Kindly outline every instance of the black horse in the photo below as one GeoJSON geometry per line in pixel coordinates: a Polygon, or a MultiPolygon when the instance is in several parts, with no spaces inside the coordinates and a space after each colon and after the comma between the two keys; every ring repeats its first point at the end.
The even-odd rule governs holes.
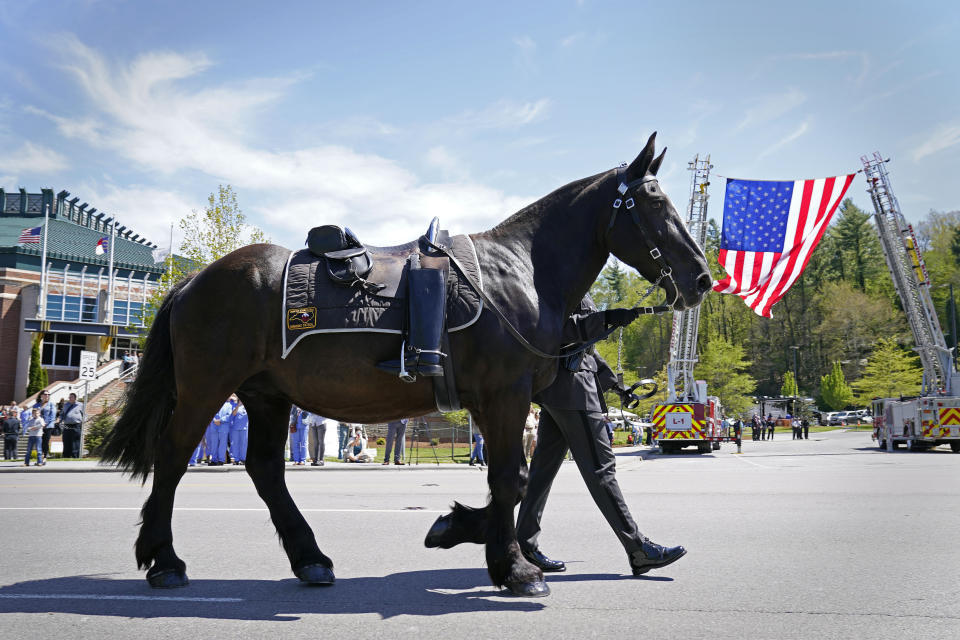
{"type": "MultiPolygon", "coordinates": [[[[395,357],[400,348],[399,336],[379,333],[312,334],[281,360],[281,324],[278,320],[288,248],[262,244],[242,247],[174,286],[162,303],[148,337],[140,373],[129,391],[126,407],[104,447],[104,461],[113,461],[144,482],[153,470],[153,489],[142,510],[142,523],[135,547],[136,559],[153,587],[186,586],[186,565],[174,552],[171,520],[176,488],[208,422],[234,390],[247,408],[250,424],[246,469],[267,506],[295,574],[307,584],[332,584],[334,563],[320,551],[311,530],[289,494],[284,479],[284,448],[290,404],[339,420],[369,424],[434,411],[432,383],[422,378],[410,385],[377,369],[375,364],[395,357]]],[[[520,333],[543,352],[559,353],[563,323],[592,285],[611,253],[660,286],[675,310],[697,305],[712,283],[705,259],[655,177],[664,155],[654,156],[655,133],[632,164],[570,183],[529,206],[488,231],[471,236],[477,250],[485,293],[520,333]]],[[[532,394],[552,382],[557,363],[524,350],[487,308],[475,324],[450,336],[459,397],[486,438],[489,454],[486,558],[492,583],[522,595],[544,595],[547,591],[541,571],[523,559],[515,536],[514,510],[526,480],[521,434],[532,394]]]]}

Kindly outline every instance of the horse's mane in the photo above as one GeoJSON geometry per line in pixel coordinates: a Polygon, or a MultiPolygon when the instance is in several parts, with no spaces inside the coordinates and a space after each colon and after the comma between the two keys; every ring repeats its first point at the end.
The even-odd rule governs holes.
{"type": "Polygon", "coordinates": [[[528,226],[539,221],[544,212],[560,201],[573,201],[596,188],[601,179],[608,174],[610,170],[588,177],[579,179],[559,188],[515,213],[492,228],[489,232],[503,232],[521,226],[528,226]],[[571,192],[576,194],[571,199],[571,192]]]}

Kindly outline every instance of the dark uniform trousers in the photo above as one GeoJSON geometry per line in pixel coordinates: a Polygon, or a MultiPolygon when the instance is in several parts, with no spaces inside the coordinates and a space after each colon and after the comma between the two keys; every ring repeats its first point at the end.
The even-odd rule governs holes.
{"type": "Polygon", "coordinates": [[[537,550],[541,519],[552,484],[569,448],[594,501],[624,547],[628,554],[641,546],[640,535],[622,496],[615,474],[615,456],[610,445],[601,413],[578,410],[556,409],[544,404],[539,426],[537,446],[531,466],[527,491],[518,515],[517,536],[522,549],[537,550]]]}
{"type": "MultiPolygon", "coordinates": [[[[542,515],[554,479],[569,449],[595,502],[628,553],[640,548],[642,539],[625,503],[615,475],[615,459],[602,415],[606,409],[601,390],[614,388],[619,381],[604,360],[592,348],[583,354],[582,361],[565,366],[561,365],[553,383],[533,398],[542,408],[536,449],[531,463],[526,494],[520,506],[517,525],[517,540],[524,550],[536,550],[542,515]]],[[[564,328],[564,342],[588,343],[601,336],[605,328],[604,313],[598,311],[587,296],[577,312],[569,318],[564,328]]]]}

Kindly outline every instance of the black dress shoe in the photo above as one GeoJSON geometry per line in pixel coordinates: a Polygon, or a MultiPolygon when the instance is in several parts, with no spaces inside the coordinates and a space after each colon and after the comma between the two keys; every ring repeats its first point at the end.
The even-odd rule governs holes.
{"type": "Polygon", "coordinates": [[[668,548],[654,543],[647,538],[643,538],[641,548],[631,553],[629,559],[631,568],[634,576],[642,575],[650,570],[666,566],[678,560],[686,554],[686,550],[681,546],[668,548]]]}
{"type": "Polygon", "coordinates": [[[538,549],[529,551],[522,551],[522,555],[531,563],[545,572],[564,572],[566,569],[565,563],[561,561],[553,560],[547,557],[538,549]]]}

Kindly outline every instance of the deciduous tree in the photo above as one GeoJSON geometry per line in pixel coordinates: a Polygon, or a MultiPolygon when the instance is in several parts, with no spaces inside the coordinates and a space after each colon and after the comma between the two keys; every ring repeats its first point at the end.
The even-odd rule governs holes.
{"type": "Polygon", "coordinates": [[[905,351],[893,340],[881,338],[868,360],[863,376],[851,385],[856,395],[856,399],[860,404],[867,405],[872,398],[879,397],[884,398],[915,395],[920,392],[922,379],[922,369],[919,364],[919,358],[905,351]]]}

